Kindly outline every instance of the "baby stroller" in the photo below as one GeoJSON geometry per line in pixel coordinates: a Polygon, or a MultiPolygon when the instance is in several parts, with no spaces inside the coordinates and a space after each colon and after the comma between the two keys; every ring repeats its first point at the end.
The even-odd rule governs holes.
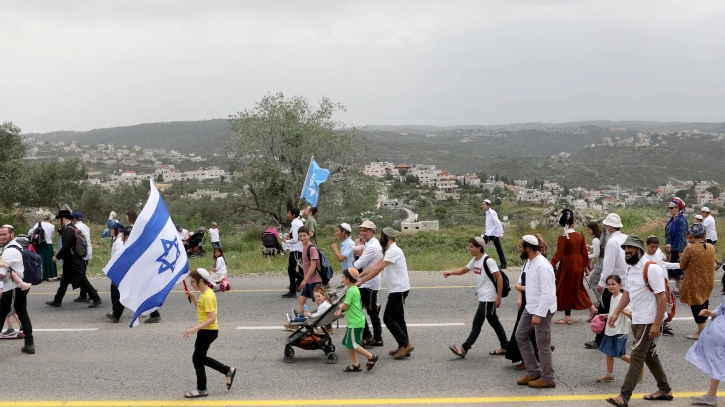
{"type": "Polygon", "coordinates": [[[282,249],[281,245],[278,240],[279,236],[276,228],[270,227],[264,232],[263,237],[263,247],[262,252],[265,257],[274,256],[282,253],[282,249]]]}
{"type": "Polygon", "coordinates": [[[203,249],[202,242],[206,229],[202,227],[193,232],[184,246],[185,246],[186,251],[189,258],[193,258],[198,256],[203,257],[206,253],[203,249]]]}
{"type": "MultiPolygon", "coordinates": [[[[334,364],[338,362],[338,357],[335,353],[335,347],[329,334],[323,329],[319,330],[323,333],[315,333],[315,328],[321,328],[343,317],[343,315],[335,316],[334,313],[339,309],[339,305],[343,303],[346,291],[346,287],[340,287],[331,296],[331,306],[327,311],[317,318],[309,318],[303,322],[296,323],[291,321],[291,325],[299,325],[298,329],[288,337],[284,351],[284,361],[291,364],[294,360],[294,347],[307,350],[322,350],[326,356],[327,363],[334,364]]],[[[292,319],[288,313],[288,319],[292,319]]]]}

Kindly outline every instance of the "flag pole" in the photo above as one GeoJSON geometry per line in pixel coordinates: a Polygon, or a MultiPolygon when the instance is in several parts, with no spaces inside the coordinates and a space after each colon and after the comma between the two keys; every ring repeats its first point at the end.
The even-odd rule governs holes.
{"type": "Polygon", "coordinates": [[[310,162],[308,165],[308,169],[305,177],[305,181],[303,183],[303,187],[301,192],[301,196],[299,197],[298,202],[297,209],[301,208],[301,206],[304,194],[304,190],[308,179],[309,179],[309,174],[311,165],[313,160],[314,160],[314,156],[311,156],[310,162]]]}

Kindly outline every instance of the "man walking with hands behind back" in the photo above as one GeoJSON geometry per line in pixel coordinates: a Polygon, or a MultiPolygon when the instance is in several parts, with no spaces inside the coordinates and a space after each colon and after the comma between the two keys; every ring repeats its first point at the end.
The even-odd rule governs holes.
{"type": "Polygon", "coordinates": [[[484,232],[482,236],[487,244],[491,241],[493,241],[495,247],[499,258],[500,267],[501,271],[507,269],[507,264],[502,246],[501,240],[503,237],[504,233],[502,225],[495,210],[491,209],[491,200],[485,199],[482,203],[482,209],[486,212],[485,227],[484,232]]]}

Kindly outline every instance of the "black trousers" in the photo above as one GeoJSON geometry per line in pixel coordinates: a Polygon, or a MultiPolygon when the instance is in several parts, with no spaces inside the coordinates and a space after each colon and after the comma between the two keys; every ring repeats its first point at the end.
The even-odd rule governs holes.
{"type": "Polygon", "coordinates": [[[367,317],[365,320],[365,325],[363,333],[363,339],[373,337],[377,341],[382,341],[382,327],[378,309],[377,308],[377,300],[378,290],[374,290],[367,288],[360,288],[362,306],[366,311],[370,318],[370,322],[373,327],[373,331],[371,332],[368,324],[367,317]]]}
{"type": "Polygon", "coordinates": [[[6,317],[10,312],[14,308],[22,325],[26,345],[33,345],[32,325],[27,310],[27,295],[29,290],[24,291],[19,288],[15,288],[15,289],[2,293],[0,300],[0,323],[4,323],[6,317]]]}
{"type": "Polygon", "coordinates": [[[488,320],[489,324],[494,330],[500,343],[501,349],[506,349],[508,345],[508,340],[506,336],[506,333],[497,316],[494,302],[479,302],[478,308],[473,320],[471,332],[466,340],[462,345],[463,349],[468,350],[473,346],[481,332],[481,329],[485,321],[488,320]]]}
{"type": "Polygon", "coordinates": [[[121,317],[125,308],[120,302],[120,293],[116,285],[112,282],[110,290],[111,295],[112,307],[112,313],[115,318],[118,319],[121,317]]]}
{"type": "Polygon", "coordinates": [[[700,305],[690,305],[691,311],[696,323],[699,324],[707,322],[707,317],[705,316],[699,316],[699,314],[702,310],[707,309],[708,309],[709,303],[709,299],[702,304],[700,305]]]}
{"type": "MultiPolygon", "coordinates": [[[[93,301],[99,301],[100,297],[95,289],[91,284],[87,278],[84,273],[80,281],[81,291],[85,290],[93,301]]],[[[54,301],[58,303],[62,302],[64,296],[65,296],[69,284],[71,283],[66,279],[66,273],[64,272],[60,279],[60,286],[55,296],[54,301]]]]}
{"type": "Polygon", "coordinates": [[[287,269],[290,284],[289,293],[296,294],[296,287],[298,287],[302,281],[304,277],[302,267],[301,265],[302,261],[302,253],[295,251],[290,251],[288,263],[288,271],[287,269]]]}
{"type": "Polygon", "coordinates": [[[209,330],[203,329],[198,331],[195,344],[195,348],[192,359],[197,378],[197,389],[203,391],[207,391],[207,380],[205,368],[207,366],[225,375],[231,371],[230,367],[223,364],[214,359],[207,356],[207,353],[212,342],[218,338],[218,330],[209,330]]]}
{"type": "MultiPolygon", "coordinates": [[[[612,295],[606,287],[601,296],[601,301],[599,305],[597,313],[600,314],[608,314],[610,310],[610,306],[612,295]]],[[[595,336],[595,342],[600,345],[604,337],[604,329],[603,331],[595,336]]],[[[608,319],[605,319],[605,327],[608,319]]]]}
{"type": "Polygon", "coordinates": [[[487,244],[491,240],[493,240],[494,245],[496,249],[498,257],[499,257],[499,261],[501,268],[506,268],[507,264],[504,253],[501,241],[498,236],[490,236],[484,235],[484,240],[487,244]]]}
{"type": "Polygon", "coordinates": [[[407,326],[405,320],[404,303],[410,291],[406,291],[404,292],[390,293],[388,298],[383,317],[383,321],[390,332],[400,347],[404,347],[408,345],[409,341],[407,326]]]}

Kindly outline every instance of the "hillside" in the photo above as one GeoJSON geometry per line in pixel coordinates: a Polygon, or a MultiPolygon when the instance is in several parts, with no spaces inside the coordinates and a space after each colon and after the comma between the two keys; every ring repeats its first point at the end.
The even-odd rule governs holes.
{"type": "MultiPolygon", "coordinates": [[[[409,163],[432,164],[455,173],[476,172],[497,173],[511,178],[546,179],[570,186],[598,187],[610,184],[626,186],[652,186],[664,183],[670,177],[678,179],[706,179],[725,182],[725,163],[720,159],[725,149],[724,137],[697,133],[725,133],[725,123],[674,123],[631,121],[587,121],[566,123],[522,123],[505,125],[435,126],[421,125],[369,126],[364,130],[373,160],[409,163]],[[602,145],[603,139],[624,140],[637,136],[641,132],[652,134],[656,139],[651,146],[638,146],[616,143],[610,146],[602,145]]],[[[97,143],[172,149],[203,154],[223,151],[229,123],[223,119],[201,121],[154,123],[79,132],[65,131],[25,135],[46,141],[75,141],[80,144],[92,145],[97,143]]]]}

